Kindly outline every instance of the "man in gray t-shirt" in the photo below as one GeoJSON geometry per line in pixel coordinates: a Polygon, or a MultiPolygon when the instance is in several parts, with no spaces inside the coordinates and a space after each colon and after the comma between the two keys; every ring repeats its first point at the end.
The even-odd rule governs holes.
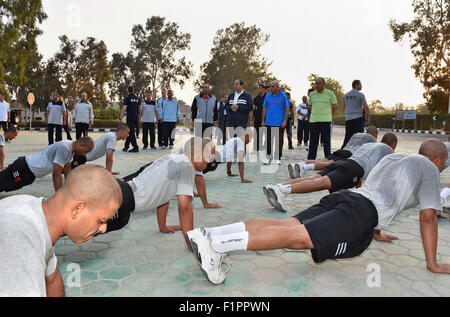
{"type": "Polygon", "coordinates": [[[329,166],[314,176],[293,180],[282,184],[274,185],[268,185],[263,188],[270,204],[279,210],[286,211],[284,204],[284,200],[287,195],[292,194],[307,193],[324,190],[328,190],[332,193],[344,189],[348,189],[360,186],[362,180],[366,178],[377,163],[385,156],[393,153],[397,145],[397,137],[391,133],[387,133],[383,138],[381,143],[369,143],[362,146],[356,151],[350,159],[341,160],[329,166]]]}
{"type": "Polygon", "coordinates": [[[41,178],[51,173],[55,192],[62,186],[63,181],[62,176],[64,169],[70,167],[70,163],[74,154],[85,155],[93,149],[94,143],[90,137],[84,137],[74,142],[70,141],[64,141],[58,142],[46,148],[33,156],[19,158],[5,170],[0,173],[0,192],[6,191],[7,192],[18,190],[25,186],[32,184],[36,178],[41,178]]]}
{"type": "Polygon", "coordinates": [[[0,297],[64,297],[64,285],[62,277],[57,266],[57,258],[54,251],[54,245],[59,238],[66,235],[75,243],[80,244],[90,240],[96,233],[105,233],[108,220],[112,218],[122,202],[120,188],[111,174],[99,166],[85,166],[70,174],[62,188],[54,195],[47,200],[27,195],[13,196],[0,200],[0,297]]]}
{"type": "Polygon", "coordinates": [[[357,133],[363,132],[364,128],[364,118],[366,122],[370,122],[370,113],[368,105],[365,96],[360,92],[362,88],[361,81],[355,80],[352,84],[353,89],[343,97],[343,103],[345,111],[346,129],[346,133],[344,141],[342,148],[344,148],[354,134],[357,133]]]}

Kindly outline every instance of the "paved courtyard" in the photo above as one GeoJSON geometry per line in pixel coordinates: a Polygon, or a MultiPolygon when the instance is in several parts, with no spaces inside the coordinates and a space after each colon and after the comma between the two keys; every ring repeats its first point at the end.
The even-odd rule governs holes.
{"type": "MultiPolygon", "coordinates": [[[[120,231],[97,237],[82,245],[76,245],[66,238],[59,239],[55,248],[58,259],[58,265],[66,286],[66,296],[101,296],[246,297],[351,296],[450,296],[450,275],[437,275],[427,271],[420,233],[418,208],[404,211],[389,229],[389,233],[400,238],[391,245],[374,241],[362,255],[352,260],[328,261],[320,265],[314,264],[309,252],[294,252],[287,250],[230,253],[226,261],[231,265],[225,283],[219,286],[213,286],[204,278],[192,255],[187,249],[181,231],[174,234],[163,234],[158,231],[155,210],[143,215],[133,215],[128,226],[120,231]],[[369,288],[367,281],[373,274],[373,267],[380,269],[380,287],[369,288]],[[73,286],[73,269],[81,267],[81,286],[73,286]]],[[[241,184],[238,178],[231,179],[227,177],[223,165],[205,177],[209,202],[219,203],[223,208],[215,210],[205,210],[198,197],[193,201],[195,226],[209,227],[228,224],[257,217],[284,219],[317,203],[328,192],[291,196],[287,198],[288,214],[271,209],[262,191],[262,186],[268,183],[278,183],[288,179],[287,162],[305,159],[307,154],[306,149],[298,147],[294,150],[286,150],[282,167],[275,174],[261,168],[261,163],[246,163],[246,178],[253,180],[254,184],[241,184]]],[[[118,142],[113,168],[123,177],[135,171],[141,166],[171,152],[167,150],[143,151],[137,154],[122,153],[123,142],[118,142]]],[[[31,155],[46,147],[47,134],[42,132],[21,132],[17,139],[7,146],[7,163],[12,163],[18,156],[31,155]]],[[[450,264],[450,220],[439,219],[438,261],[450,264]]],[[[398,134],[399,140],[397,152],[412,154],[418,153],[420,143],[428,136],[422,135],[398,134]]],[[[14,193],[48,197],[53,194],[51,175],[37,181],[32,185],[14,193]]],[[[168,224],[179,224],[177,201],[172,200],[168,215],[168,224]]],[[[344,136],[344,128],[336,127],[333,132],[333,149],[340,149],[344,136]]],[[[450,170],[441,173],[441,188],[450,181],[450,170]]],[[[190,135],[185,134],[177,136],[177,145],[181,146],[190,135]]],[[[91,133],[94,139],[101,137],[102,133],[91,133]]],[[[97,163],[104,166],[105,161],[103,157],[97,163]]],[[[11,194],[0,194],[0,198],[7,197],[11,194]]],[[[319,147],[319,156],[324,152],[319,147]]],[[[379,141],[384,133],[380,132],[379,141]]],[[[237,165],[232,168],[237,172],[237,165]]]]}

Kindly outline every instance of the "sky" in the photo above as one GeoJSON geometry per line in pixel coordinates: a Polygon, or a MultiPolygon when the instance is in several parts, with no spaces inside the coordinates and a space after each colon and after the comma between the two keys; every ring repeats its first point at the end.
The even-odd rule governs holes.
{"type": "Polygon", "coordinates": [[[210,59],[210,51],[216,32],[235,23],[245,22],[247,26],[255,25],[271,37],[261,51],[261,55],[273,62],[269,70],[284,83],[292,87],[292,97],[299,102],[309,87],[307,77],[312,73],[338,80],[346,92],[350,91],[352,80],[361,79],[364,93],[368,102],[378,99],[387,107],[401,102],[406,106],[415,106],[424,102],[422,85],[410,67],[414,62],[407,40],[402,43],[394,43],[388,23],[392,18],[400,22],[409,22],[413,17],[412,0],[323,0],[319,1],[287,0],[270,1],[266,0],[229,0],[225,1],[209,0],[166,0],[162,1],[146,0],[43,0],[44,9],[48,17],[40,27],[44,33],[37,40],[40,52],[47,60],[59,50],[59,36],[65,34],[71,39],[81,40],[91,36],[106,43],[110,56],[117,52],[126,54],[130,49],[132,27],[137,24],[143,24],[153,15],[163,16],[180,26],[180,31],[192,34],[191,49],[183,54],[193,63],[195,76],[183,89],[174,86],[175,96],[190,104],[197,92],[192,83],[200,75],[200,66],[210,59]]]}

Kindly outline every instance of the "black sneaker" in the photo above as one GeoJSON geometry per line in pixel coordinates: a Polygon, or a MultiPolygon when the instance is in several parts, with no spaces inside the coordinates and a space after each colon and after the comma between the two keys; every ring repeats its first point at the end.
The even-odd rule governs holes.
{"type": "Polygon", "coordinates": [[[143,150],[147,150],[148,148],[148,146],[144,146],[143,149],[143,150]]]}
{"type": "Polygon", "coordinates": [[[152,146],[151,149],[155,150],[158,149],[154,146],[152,146]]]}
{"type": "Polygon", "coordinates": [[[128,148],[123,148],[122,151],[124,152],[128,152],[128,148]]]}
{"type": "Polygon", "coordinates": [[[129,153],[138,153],[139,152],[139,148],[134,148],[130,150],[129,149],[129,153]]]}

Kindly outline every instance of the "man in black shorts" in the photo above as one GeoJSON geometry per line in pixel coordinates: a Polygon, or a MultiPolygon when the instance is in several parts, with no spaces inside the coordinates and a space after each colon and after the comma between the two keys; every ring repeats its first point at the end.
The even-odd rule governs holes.
{"type": "Polygon", "coordinates": [[[373,126],[367,128],[366,133],[359,133],[354,135],[347,144],[345,148],[339,150],[334,152],[329,156],[324,159],[318,160],[310,160],[305,162],[301,162],[288,165],[288,169],[290,174],[291,179],[301,178],[304,177],[309,170],[314,170],[318,171],[322,170],[328,166],[340,160],[349,158],[364,144],[373,142],[377,142],[378,134],[378,129],[373,126]]]}
{"type": "Polygon", "coordinates": [[[436,258],[436,248],[438,236],[438,226],[436,211],[442,210],[439,188],[440,181],[439,174],[444,168],[448,153],[442,142],[436,139],[427,139],[422,145],[418,155],[390,154],[380,161],[361,188],[352,191],[344,190],[326,196],[317,204],[291,218],[284,220],[262,218],[215,228],[199,228],[187,233],[197,261],[205,277],[213,284],[222,284],[226,277],[221,268],[223,257],[229,252],[241,250],[273,250],[286,248],[297,250],[310,250],[315,263],[321,263],[327,260],[345,259],[357,257],[366,250],[373,239],[390,243],[398,238],[388,235],[381,234],[381,230],[389,226],[401,211],[420,206],[420,224],[427,269],[434,273],[450,274],[450,264],[439,264],[436,258]]]}
{"type": "Polygon", "coordinates": [[[264,186],[263,189],[270,204],[278,210],[287,211],[283,201],[288,194],[308,193],[328,189],[331,193],[344,189],[349,189],[355,187],[359,187],[362,179],[366,179],[371,171],[382,158],[394,152],[397,144],[397,137],[391,133],[387,133],[383,138],[381,143],[369,143],[362,146],[348,159],[342,159],[327,167],[316,175],[306,178],[302,178],[294,180],[281,184],[264,186]]]}

